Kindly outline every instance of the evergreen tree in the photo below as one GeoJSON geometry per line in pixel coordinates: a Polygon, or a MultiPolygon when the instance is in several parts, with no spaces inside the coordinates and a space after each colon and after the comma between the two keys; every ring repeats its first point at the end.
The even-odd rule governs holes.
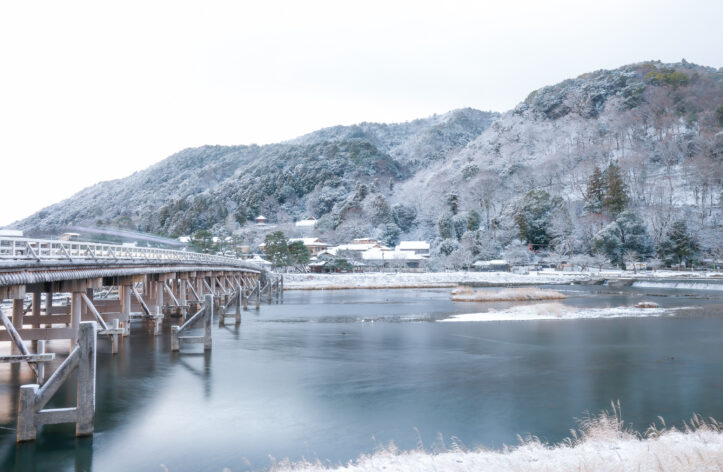
{"type": "Polygon", "coordinates": [[[441,215],[438,221],[438,231],[441,238],[445,239],[449,239],[456,238],[456,232],[453,224],[451,214],[446,214],[441,215]]]}
{"type": "Polygon", "coordinates": [[[482,220],[480,215],[476,210],[471,210],[467,215],[467,223],[466,221],[467,230],[472,231],[477,231],[479,228],[482,220]]]}
{"type": "Polygon", "coordinates": [[[304,245],[302,241],[295,241],[287,245],[288,253],[288,259],[290,263],[298,266],[303,267],[307,265],[310,260],[311,254],[308,248],[304,245]]]}
{"type": "Polygon", "coordinates": [[[454,230],[454,234],[459,241],[467,229],[467,218],[462,215],[456,215],[452,218],[452,222],[454,230]]]}
{"type": "Polygon", "coordinates": [[[206,253],[214,253],[218,251],[218,245],[213,241],[213,237],[211,233],[207,230],[199,230],[194,233],[190,241],[189,241],[192,246],[196,247],[199,252],[206,253]]]}
{"type": "Polygon", "coordinates": [[[265,246],[264,251],[267,260],[272,263],[276,267],[285,267],[289,265],[289,252],[287,239],[282,231],[276,231],[266,235],[264,242],[265,246]]]}
{"type": "Polygon", "coordinates": [[[603,207],[612,218],[616,218],[620,214],[626,209],[629,202],[628,191],[627,186],[622,177],[620,167],[616,164],[611,162],[607,168],[605,177],[606,185],[606,189],[605,196],[603,200],[603,207]]]}
{"type": "Polygon", "coordinates": [[[452,192],[447,197],[447,203],[449,207],[452,214],[455,215],[458,213],[459,209],[459,197],[456,193],[452,192]]]}
{"type": "Polygon", "coordinates": [[[547,192],[543,190],[531,190],[524,197],[515,215],[515,221],[518,227],[520,236],[524,241],[534,244],[538,248],[546,248],[555,237],[552,228],[552,216],[554,212],[562,209],[562,200],[558,197],[553,197],[547,192]]]}
{"type": "Polygon", "coordinates": [[[646,258],[652,254],[652,245],[644,224],[636,214],[631,211],[624,211],[612,222],[605,227],[594,236],[593,246],[596,251],[607,256],[610,261],[615,264],[623,264],[624,260],[624,255],[629,252],[635,252],[639,258],[646,258]]]}
{"type": "Polygon", "coordinates": [[[605,177],[599,167],[595,166],[592,174],[588,180],[585,196],[585,203],[584,208],[587,213],[602,213],[606,194],[606,189],[607,183],[605,177]]]}
{"type": "Polygon", "coordinates": [[[413,226],[417,216],[417,212],[415,208],[398,203],[392,207],[392,213],[393,219],[397,226],[403,231],[408,231],[413,226]]]}
{"type": "Polygon", "coordinates": [[[383,226],[381,236],[381,242],[388,246],[392,247],[397,245],[399,243],[401,232],[400,228],[394,223],[388,223],[383,226]]]}
{"type": "Polygon", "coordinates": [[[658,255],[667,262],[672,262],[677,263],[680,268],[684,260],[694,258],[699,250],[698,242],[694,236],[688,231],[687,224],[683,220],[673,223],[667,232],[665,238],[660,243],[658,247],[658,255]]]}

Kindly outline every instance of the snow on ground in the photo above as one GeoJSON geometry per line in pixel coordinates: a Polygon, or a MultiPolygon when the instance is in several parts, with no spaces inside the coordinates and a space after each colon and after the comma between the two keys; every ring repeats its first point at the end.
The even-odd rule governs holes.
{"type": "Polygon", "coordinates": [[[425,273],[361,273],[321,274],[284,274],[284,288],[289,289],[340,289],[363,288],[412,288],[453,287],[461,283],[519,284],[540,284],[567,283],[577,280],[585,280],[590,278],[590,274],[556,272],[558,273],[534,272],[527,274],[518,274],[507,272],[429,272],[425,273]]]}
{"type": "Polygon", "coordinates": [[[539,303],[541,304],[521,305],[499,310],[491,310],[487,312],[454,315],[439,322],[474,322],[507,321],[554,320],[589,319],[602,318],[646,317],[673,316],[679,308],[672,309],[668,308],[638,308],[626,306],[607,308],[582,308],[567,306],[557,303],[539,303]]]}
{"type": "MultiPolygon", "coordinates": [[[[647,271],[635,273],[631,271],[607,271],[563,272],[549,269],[537,272],[533,270],[526,274],[506,272],[463,272],[387,273],[372,272],[368,273],[310,274],[284,274],[284,285],[286,289],[301,289],[305,290],[324,289],[387,288],[416,288],[453,287],[462,283],[497,284],[501,285],[548,284],[555,284],[594,279],[617,279],[684,278],[688,280],[709,280],[713,283],[723,280],[723,274],[716,272],[647,271]]],[[[693,288],[703,288],[700,284],[693,288]]],[[[717,289],[718,285],[714,285],[712,289],[717,289]]]]}
{"type": "Polygon", "coordinates": [[[452,449],[445,449],[441,452],[429,452],[424,450],[398,451],[392,446],[371,455],[365,455],[345,465],[332,466],[309,462],[293,463],[283,462],[274,466],[271,470],[290,472],[314,472],[327,471],[350,472],[383,471],[414,472],[467,472],[471,471],[490,472],[516,471],[555,472],[631,472],[645,471],[692,472],[719,471],[723,469],[723,436],[717,423],[711,419],[706,425],[697,418],[690,422],[698,425],[681,431],[672,428],[660,430],[651,427],[643,437],[623,427],[622,422],[613,417],[600,416],[569,438],[556,445],[545,444],[534,438],[524,441],[520,446],[498,450],[466,450],[453,444],[452,449]]]}

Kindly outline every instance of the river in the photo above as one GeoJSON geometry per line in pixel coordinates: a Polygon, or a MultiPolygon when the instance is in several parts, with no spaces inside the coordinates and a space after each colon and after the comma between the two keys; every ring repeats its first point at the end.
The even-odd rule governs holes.
{"type": "MultiPolygon", "coordinates": [[[[0,470],[26,470],[173,471],[259,470],[282,458],[344,462],[394,442],[400,449],[449,447],[451,443],[495,448],[518,443],[517,435],[533,434],[552,443],[563,439],[586,412],[596,413],[619,400],[624,420],[640,431],[662,416],[669,425],[680,425],[695,413],[723,420],[723,291],[657,287],[565,286],[549,287],[568,295],[562,303],[566,319],[507,321],[438,322],[454,316],[480,312],[517,313],[540,303],[451,303],[448,289],[307,291],[288,291],[283,305],[262,305],[260,312],[245,311],[241,327],[215,328],[213,351],[205,354],[195,345],[181,354],[170,352],[168,333],[156,338],[139,322],[114,357],[106,340],[99,340],[95,436],[76,440],[73,425],[45,426],[34,443],[15,445],[14,436],[17,386],[29,379],[15,367],[0,365],[0,470]],[[614,311],[618,307],[631,305],[648,299],[662,305],[659,311],[614,311]]],[[[53,405],[67,406],[74,395],[72,389],[61,390],[53,405]]]]}

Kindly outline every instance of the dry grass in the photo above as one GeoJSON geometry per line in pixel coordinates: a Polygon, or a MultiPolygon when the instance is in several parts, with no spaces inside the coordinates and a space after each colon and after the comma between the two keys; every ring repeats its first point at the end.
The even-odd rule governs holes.
{"type": "Polygon", "coordinates": [[[455,283],[430,283],[426,284],[414,283],[407,283],[409,284],[360,285],[361,284],[347,285],[324,285],[314,286],[284,287],[284,290],[338,290],[361,289],[417,289],[440,288],[447,288],[454,287],[455,283]]]}
{"type": "Polygon", "coordinates": [[[371,455],[364,455],[345,465],[332,465],[307,461],[293,463],[287,460],[274,464],[271,470],[281,472],[316,472],[327,471],[350,472],[383,471],[416,472],[508,471],[527,472],[636,472],[640,471],[651,472],[723,471],[723,433],[719,424],[713,419],[704,420],[697,415],[681,429],[667,428],[661,417],[660,427],[652,426],[643,434],[636,433],[622,422],[619,405],[613,404],[612,412],[603,412],[580,421],[579,429],[571,431],[571,436],[557,444],[550,445],[533,436],[520,439],[520,446],[492,450],[482,449],[467,450],[453,439],[450,446],[440,451],[430,452],[420,447],[411,451],[400,451],[392,444],[371,455]]]}
{"type": "Polygon", "coordinates": [[[493,291],[489,290],[477,290],[467,287],[458,287],[451,291],[451,301],[484,302],[511,301],[557,300],[566,298],[565,295],[553,290],[547,290],[531,287],[507,288],[493,291]]]}

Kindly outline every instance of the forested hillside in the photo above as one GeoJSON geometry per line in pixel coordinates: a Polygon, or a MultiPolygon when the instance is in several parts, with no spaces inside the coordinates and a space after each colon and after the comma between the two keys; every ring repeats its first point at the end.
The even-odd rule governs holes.
{"type": "Polygon", "coordinates": [[[207,146],[185,150],[127,178],[97,184],[18,223],[20,227],[35,233],[56,233],[71,225],[105,225],[175,236],[206,230],[220,236],[233,234],[253,245],[263,236],[247,222],[261,213],[280,226],[308,215],[319,218],[315,233],[333,243],[356,237],[375,236],[391,244],[403,237],[433,241],[434,265],[459,268],[474,260],[504,256],[523,260],[529,256],[526,243],[557,256],[586,263],[650,260],[663,263],[722,258],[723,71],[682,62],[675,64],[649,62],[589,73],[533,92],[513,110],[500,114],[467,109],[401,124],[364,124],[326,128],[284,143],[262,146],[207,146]]]}

